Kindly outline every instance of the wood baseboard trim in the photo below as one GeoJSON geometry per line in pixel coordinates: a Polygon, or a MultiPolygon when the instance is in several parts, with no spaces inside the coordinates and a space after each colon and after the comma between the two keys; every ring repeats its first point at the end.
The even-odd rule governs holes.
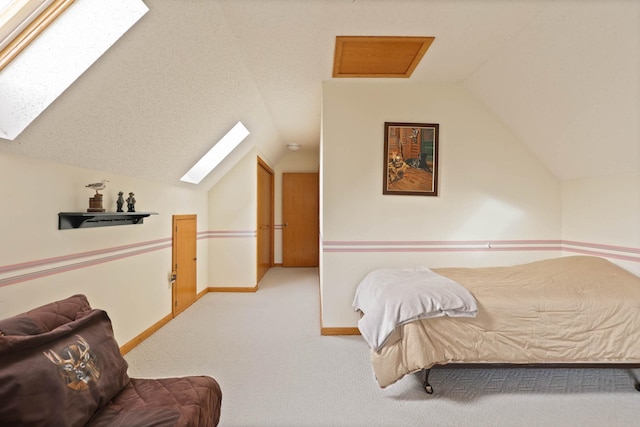
{"type": "MultiPolygon", "coordinates": [[[[122,355],[124,355],[130,351],[150,336],[155,332],[165,325],[174,318],[174,314],[169,314],[146,330],[119,348],[122,355]]],[[[201,298],[209,292],[208,287],[199,292],[196,296],[195,302],[201,298]]],[[[187,305],[180,313],[185,309],[191,306],[192,304],[187,305]]]]}
{"type": "Polygon", "coordinates": [[[169,314],[163,318],[122,346],[120,347],[120,351],[122,355],[126,354],[166,324],[173,319],[173,314],[169,314]]]}
{"type": "Polygon", "coordinates": [[[362,335],[357,327],[321,327],[321,335],[326,336],[349,335],[362,335]]]}
{"type": "Polygon", "coordinates": [[[246,293],[251,292],[257,292],[258,288],[258,286],[254,286],[256,287],[210,287],[208,288],[208,292],[244,292],[246,293]]]}

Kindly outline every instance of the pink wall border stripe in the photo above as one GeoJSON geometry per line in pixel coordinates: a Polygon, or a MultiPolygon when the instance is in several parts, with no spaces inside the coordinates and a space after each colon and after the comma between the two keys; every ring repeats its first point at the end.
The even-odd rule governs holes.
{"type": "Polygon", "coordinates": [[[592,248],[612,251],[619,252],[626,252],[631,253],[640,254],[640,248],[635,248],[619,246],[591,243],[563,240],[563,246],[576,246],[592,248]]]}
{"type": "MultiPolygon", "coordinates": [[[[0,287],[6,286],[70,271],[76,270],[143,254],[163,249],[172,248],[172,237],[118,246],[35,260],[10,265],[0,266],[0,274],[4,274],[42,267],[42,270],[21,274],[0,279],[0,287]],[[45,267],[61,263],[68,263],[61,266],[47,268],[45,267]],[[102,256],[108,255],[95,259],[80,261],[85,258],[102,256]],[[120,254],[109,255],[120,251],[128,251],[120,254]]],[[[197,240],[224,238],[254,238],[258,235],[256,230],[218,230],[214,231],[197,231],[197,240]]]]}
{"type": "Polygon", "coordinates": [[[88,257],[106,254],[119,251],[164,243],[172,241],[172,238],[164,238],[155,240],[102,249],[65,255],[61,256],[48,258],[21,263],[3,266],[0,266],[0,274],[3,273],[25,269],[33,268],[46,265],[75,260],[88,257]]]}
{"type": "Polygon", "coordinates": [[[440,241],[324,241],[323,246],[442,246],[485,245],[489,243],[493,245],[503,244],[518,245],[536,244],[557,245],[561,244],[563,240],[488,240],[462,240],[458,241],[454,240],[440,241]]]}
{"type": "Polygon", "coordinates": [[[489,248],[485,247],[469,248],[401,248],[397,247],[379,248],[331,248],[322,250],[325,252],[339,252],[362,253],[374,253],[389,252],[393,253],[404,252],[489,252],[512,251],[553,251],[562,250],[562,246],[537,246],[533,247],[493,247],[489,248]]]}
{"type": "Polygon", "coordinates": [[[211,230],[203,233],[206,237],[211,239],[220,238],[254,238],[258,235],[256,230],[211,230]]]}
{"type": "Polygon", "coordinates": [[[326,253],[369,253],[428,252],[485,252],[508,251],[563,251],[603,257],[635,262],[640,262],[640,257],[628,254],[640,254],[639,248],[564,240],[488,240],[412,241],[324,241],[322,250],[326,253]]]}
{"type": "Polygon", "coordinates": [[[156,246],[120,254],[105,257],[93,260],[89,260],[63,266],[42,270],[40,271],[2,279],[0,279],[0,287],[6,286],[27,281],[62,273],[89,267],[130,257],[136,256],[166,248],[172,248],[172,243],[156,246]]]}
{"type": "MultiPolygon", "coordinates": [[[[640,263],[640,252],[639,248],[563,240],[491,240],[414,241],[323,241],[323,253],[360,253],[445,252],[449,253],[462,252],[549,251],[563,251],[640,263]]],[[[71,262],[66,265],[48,268],[38,271],[0,279],[1,287],[114,261],[172,247],[172,237],[154,240],[36,260],[4,266],[0,266],[0,273],[8,273],[65,262],[71,262]],[[84,261],[72,262],[84,258],[110,254],[119,251],[127,252],[84,261]]],[[[258,233],[254,230],[225,230],[221,231],[205,231],[197,232],[198,239],[238,238],[254,238],[258,233]]]]}

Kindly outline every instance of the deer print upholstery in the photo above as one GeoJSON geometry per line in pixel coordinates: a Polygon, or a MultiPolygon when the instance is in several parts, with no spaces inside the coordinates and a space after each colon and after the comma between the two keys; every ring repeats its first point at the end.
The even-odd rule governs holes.
{"type": "Polygon", "coordinates": [[[75,295],[65,300],[54,302],[22,314],[0,321],[0,425],[41,426],[99,426],[116,425],[199,426],[206,427],[218,425],[220,415],[221,393],[219,385],[213,378],[204,376],[152,379],[130,379],[127,373],[128,365],[120,353],[119,347],[114,338],[110,319],[105,311],[91,308],[84,295],[75,295]]]}

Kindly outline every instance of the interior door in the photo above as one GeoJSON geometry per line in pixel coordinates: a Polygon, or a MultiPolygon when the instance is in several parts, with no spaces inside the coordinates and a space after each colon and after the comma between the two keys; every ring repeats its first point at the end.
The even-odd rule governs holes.
{"type": "Polygon", "coordinates": [[[257,210],[257,283],[259,283],[266,273],[273,265],[273,211],[274,189],[274,172],[258,157],[257,210]]]}
{"type": "Polygon", "coordinates": [[[283,196],[283,267],[317,267],[319,263],[319,173],[284,173],[282,190],[283,196]]]}
{"type": "Polygon", "coordinates": [[[197,215],[173,215],[173,230],[172,234],[173,240],[173,246],[172,257],[174,281],[172,291],[172,313],[174,317],[192,304],[196,300],[197,258],[197,215]]]}

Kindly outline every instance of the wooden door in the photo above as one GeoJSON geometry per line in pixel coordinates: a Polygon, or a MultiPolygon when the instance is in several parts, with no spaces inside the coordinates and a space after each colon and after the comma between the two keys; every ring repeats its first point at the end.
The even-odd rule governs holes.
{"type": "Polygon", "coordinates": [[[258,158],[257,208],[257,283],[259,283],[266,273],[273,265],[273,211],[274,189],[274,173],[265,162],[258,158]]]}
{"type": "Polygon", "coordinates": [[[173,249],[172,254],[173,272],[175,279],[172,290],[172,313],[174,317],[191,305],[196,300],[197,258],[197,215],[173,215],[173,249]]]}
{"type": "Polygon", "coordinates": [[[284,173],[282,190],[283,196],[283,267],[315,267],[319,265],[319,173],[284,173]]]}

